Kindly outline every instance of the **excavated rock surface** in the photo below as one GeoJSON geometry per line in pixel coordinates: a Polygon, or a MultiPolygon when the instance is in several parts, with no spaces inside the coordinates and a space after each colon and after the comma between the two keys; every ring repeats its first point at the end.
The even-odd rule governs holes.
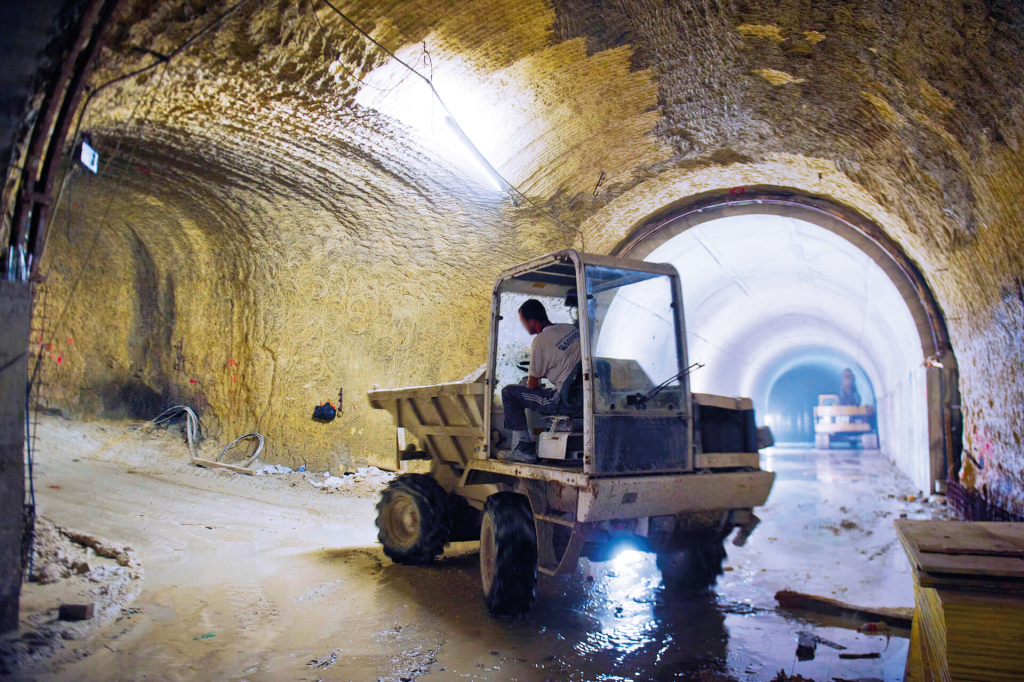
{"type": "MultiPolygon", "coordinates": [[[[356,456],[386,463],[394,437],[387,416],[370,413],[362,396],[375,382],[386,387],[455,379],[484,358],[489,288],[498,270],[536,254],[575,243],[580,237],[486,190],[473,171],[412,126],[405,101],[427,88],[320,4],[251,0],[178,59],[97,95],[84,120],[110,166],[95,180],[76,174],[61,204],[47,255],[47,298],[56,309],[71,300],[54,340],[55,404],[81,412],[121,414],[155,403],[189,402],[227,436],[259,429],[277,461],[291,465],[303,458],[325,465],[356,456]],[[328,427],[309,420],[313,405],[336,396],[344,387],[345,413],[328,427]]],[[[698,0],[694,2],[591,0],[372,3],[353,0],[341,8],[382,43],[435,79],[463,126],[480,147],[501,173],[557,216],[584,229],[588,251],[611,251],[645,217],[687,197],[740,185],[784,187],[842,202],[878,223],[921,268],[944,312],[961,372],[966,449],[985,457],[976,485],[1019,509],[1024,508],[1024,333],[1024,245],[1021,66],[1024,61],[1024,18],[1010,0],[983,2],[698,0]]],[[[94,80],[100,82],[153,60],[138,47],[167,53],[229,6],[224,2],[136,1],[121,19],[94,80]]]]}

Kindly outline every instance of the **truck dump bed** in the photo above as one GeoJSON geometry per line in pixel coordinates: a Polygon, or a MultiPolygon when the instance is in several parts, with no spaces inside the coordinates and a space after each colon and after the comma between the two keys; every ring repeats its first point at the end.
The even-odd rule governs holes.
{"type": "Polygon", "coordinates": [[[425,450],[436,460],[464,467],[476,454],[484,437],[484,383],[478,382],[457,382],[405,388],[372,390],[368,395],[372,407],[389,411],[398,427],[405,429],[417,438],[425,450]]]}

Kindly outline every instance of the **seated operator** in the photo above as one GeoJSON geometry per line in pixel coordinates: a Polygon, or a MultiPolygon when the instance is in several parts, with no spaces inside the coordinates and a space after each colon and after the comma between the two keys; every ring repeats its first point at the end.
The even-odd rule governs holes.
{"type": "Polygon", "coordinates": [[[581,358],[579,332],[573,324],[552,324],[542,303],[534,299],[529,299],[519,308],[519,316],[525,329],[536,337],[532,343],[528,383],[506,385],[502,390],[505,428],[513,433],[513,449],[506,459],[521,462],[532,462],[537,460],[536,445],[528,428],[525,409],[529,408],[543,415],[552,415],[560,413],[561,401],[560,392],[565,381],[569,379],[581,358]],[[554,388],[544,388],[539,381],[546,377],[554,388]]]}
{"type": "Polygon", "coordinates": [[[842,371],[840,378],[841,380],[841,388],[839,396],[839,404],[845,406],[859,406],[861,403],[861,397],[857,389],[854,375],[851,369],[847,368],[842,371]]]}

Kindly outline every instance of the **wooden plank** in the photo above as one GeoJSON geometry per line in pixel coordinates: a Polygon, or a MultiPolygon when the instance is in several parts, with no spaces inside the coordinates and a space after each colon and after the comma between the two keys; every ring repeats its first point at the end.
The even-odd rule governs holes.
{"type": "Polygon", "coordinates": [[[912,626],[913,610],[908,608],[865,607],[852,605],[838,600],[786,590],[782,590],[776,593],[775,598],[781,607],[788,610],[797,610],[841,618],[863,621],[884,621],[891,627],[909,630],[912,626]]]}
{"type": "Polygon", "coordinates": [[[966,590],[964,591],[1020,595],[1024,594],[1024,580],[1010,578],[966,575],[949,575],[918,572],[916,576],[919,583],[922,587],[943,589],[966,590]]]}
{"type": "MultiPolygon", "coordinates": [[[[897,534],[916,569],[920,572],[939,574],[984,576],[988,578],[998,577],[1024,579],[1024,556],[992,556],[972,554],[948,554],[936,552],[923,552],[918,543],[929,532],[933,547],[937,540],[947,541],[944,535],[950,535],[949,543],[955,547],[962,547],[966,543],[954,541],[951,537],[959,535],[972,538],[972,544],[976,544],[981,536],[967,527],[980,524],[961,522],[921,521],[900,519],[895,522],[897,534]]],[[[1008,537],[1015,537],[1016,529],[1004,529],[1001,543],[1008,537]]],[[[989,525],[1024,525],[1020,524],[984,524],[989,525]]]]}
{"type": "Polygon", "coordinates": [[[753,404],[751,398],[738,398],[706,394],[693,393],[692,396],[695,403],[702,406],[716,407],[733,410],[748,410],[753,409],[753,404]]]}
{"type": "Polygon", "coordinates": [[[948,555],[933,553],[922,553],[922,562],[919,566],[920,570],[930,573],[964,575],[994,576],[1018,579],[1024,579],[1024,559],[1015,557],[960,555],[948,555]]]}
{"type": "Polygon", "coordinates": [[[759,468],[760,458],[759,453],[705,453],[696,455],[695,468],[700,469],[733,468],[741,468],[745,467],[754,468],[759,468]]]}
{"type": "Polygon", "coordinates": [[[874,409],[870,406],[853,406],[833,405],[831,406],[816,406],[814,409],[815,416],[868,416],[873,415],[874,409]]]}
{"type": "Polygon", "coordinates": [[[1013,556],[1020,557],[1024,556],[1024,542],[1018,545],[999,536],[986,528],[983,524],[973,523],[949,523],[934,522],[914,526],[913,534],[919,551],[926,553],[938,553],[950,555],[974,555],[1013,556]]]}
{"type": "Polygon", "coordinates": [[[822,433],[836,433],[859,432],[871,432],[873,429],[871,425],[867,423],[818,423],[814,425],[815,432],[822,433]]]}

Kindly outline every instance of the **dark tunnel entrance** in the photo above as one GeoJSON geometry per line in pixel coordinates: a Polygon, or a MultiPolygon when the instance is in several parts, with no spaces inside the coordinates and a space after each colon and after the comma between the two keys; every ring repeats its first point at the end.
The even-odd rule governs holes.
{"type": "Polygon", "coordinates": [[[873,387],[865,372],[860,366],[845,357],[823,354],[797,361],[778,376],[768,390],[767,401],[763,408],[765,423],[771,427],[776,443],[788,445],[812,445],[815,441],[815,408],[819,403],[819,396],[839,395],[841,388],[840,376],[843,370],[849,368],[854,375],[861,405],[876,409],[876,401],[873,387]]]}

